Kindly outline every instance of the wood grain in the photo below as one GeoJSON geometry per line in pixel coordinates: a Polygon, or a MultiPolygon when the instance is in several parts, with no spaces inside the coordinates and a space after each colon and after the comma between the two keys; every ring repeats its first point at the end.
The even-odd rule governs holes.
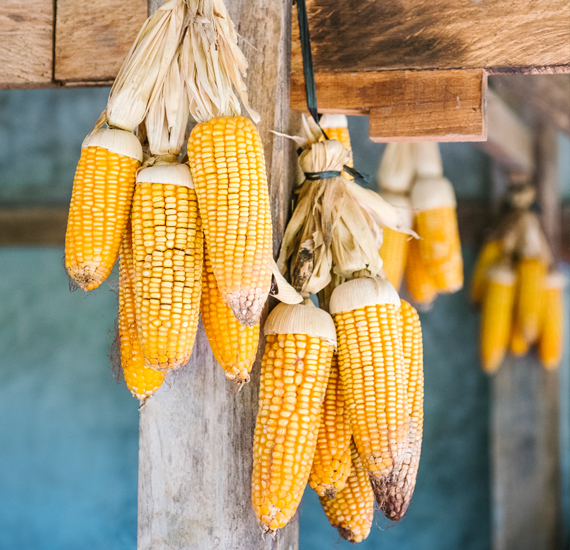
{"type": "Polygon", "coordinates": [[[51,83],[52,75],[54,13],[53,8],[53,0],[0,0],[0,59],[2,63],[0,71],[0,88],[40,87],[51,83]]]}
{"type": "MultiPolygon", "coordinates": [[[[222,370],[214,360],[201,325],[192,358],[186,366],[168,375],[165,385],[140,412],[138,550],[298,550],[298,525],[296,516],[275,540],[262,537],[251,506],[252,445],[259,387],[259,361],[254,365],[251,382],[236,395],[229,394],[222,370]]],[[[292,186],[295,180],[296,153],[293,142],[271,134],[270,129],[292,134],[298,131],[299,116],[292,116],[289,107],[289,63],[290,3],[271,0],[228,0],[226,4],[243,39],[241,46],[250,64],[248,82],[251,104],[263,116],[259,128],[265,147],[274,225],[274,252],[280,243],[288,213],[292,186]]]]}
{"type": "MultiPolygon", "coordinates": [[[[539,72],[543,67],[545,71],[570,72],[570,0],[545,0],[541,1],[515,0],[503,0],[499,2],[480,2],[463,0],[361,0],[356,7],[336,0],[306,0],[316,72],[365,72],[389,70],[425,69],[487,68],[489,72],[539,72]]],[[[293,43],[294,57],[299,50],[298,30],[294,27],[293,43]]],[[[299,72],[300,66],[293,66],[293,72],[299,72]]]]}
{"type": "Polygon", "coordinates": [[[147,0],[99,0],[95,2],[91,0],[57,0],[55,56],[55,80],[64,82],[75,81],[89,81],[93,83],[109,83],[115,78],[147,15],[147,0]]]}
{"type": "Polygon", "coordinates": [[[492,156],[502,167],[527,172],[532,172],[535,164],[534,137],[532,131],[506,103],[496,94],[492,90],[488,90],[487,99],[487,114],[488,140],[477,145],[492,156]]]}
{"type": "Polygon", "coordinates": [[[68,207],[20,207],[10,208],[3,207],[0,211],[0,246],[54,246],[63,248],[65,241],[65,236],[67,221],[68,207]]]}

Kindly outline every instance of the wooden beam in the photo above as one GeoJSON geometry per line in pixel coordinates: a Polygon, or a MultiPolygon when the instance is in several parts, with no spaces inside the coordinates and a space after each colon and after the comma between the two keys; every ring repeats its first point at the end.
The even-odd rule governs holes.
{"type": "Polygon", "coordinates": [[[487,102],[488,136],[486,141],[477,145],[494,158],[502,167],[531,173],[534,169],[535,160],[533,135],[530,129],[522,122],[514,111],[496,94],[488,89],[487,102]]]}
{"type": "Polygon", "coordinates": [[[552,124],[561,132],[570,135],[570,75],[504,75],[492,77],[492,87],[502,98],[516,106],[524,107],[532,111],[534,119],[552,124]]]}
{"type": "MultiPolygon", "coordinates": [[[[357,7],[335,0],[306,0],[315,69],[318,73],[376,72],[376,71],[486,68],[490,73],[511,72],[570,72],[570,5],[568,0],[544,0],[538,3],[525,0],[504,0],[500,2],[468,2],[461,0],[360,0],[357,7]]],[[[294,59],[299,52],[298,33],[294,30],[294,59]]],[[[293,66],[295,74],[300,69],[293,66]]]]}
{"type": "Polygon", "coordinates": [[[147,16],[147,5],[146,0],[74,0],[57,0],[55,56],[55,64],[54,77],[56,81],[64,83],[80,82],[84,84],[110,84],[117,74],[141,27],[147,16]]]}
{"type": "MultiPolygon", "coordinates": [[[[452,71],[398,71],[363,73],[319,73],[315,74],[319,110],[324,113],[359,114],[369,114],[369,130],[371,139],[378,142],[401,141],[474,141],[486,139],[485,111],[486,73],[482,70],[452,71]]],[[[303,75],[293,72],[292,77],[291,105],[293,109],[303,112],[307,110],[303,75]]]]}
{"type": "Polygon", "coordinates": [[[0,73],[0,88],[39,87],[50,85],[52,77],[53,50],[54,0],[2,0],[0,12],[0,59],[2,63],[0,73]]]}
{"type": "MultiPolygon", "coordinates": [[[[252,509],[251,500],[252,447],[259,388],[259,360],[254,367],[251,381],[236,395],[229,395],[223,371],[213,359],[204,331],[200,326],[192,358],[187,365],[169,374],[163,387],[142,409],[140,414],[138,550],[190,549],[195,550],[229,549],[260,550],[298,550],[298,525],[295,517],[274,541],[270,536],[263,538],[252,509]]],[[[291,189],[296,176],[296,154],[293,142],[269,133],[272,129],[290,134],[298,131],[298,116],[295,125],[290,117],[288,75],[290,23],[290,1],[258,0],[225,0],[242,38],[241,45],[249,62],[248,85],[251,105],[261,113],[260,133],[265,147],[274,225],[274,253],[280,243],[288,213],[291,189]]]]}
{"type": "Polygon", "coordinates": [[[64,247],[65,235],[67,221],[68,207],[26,207],[4,208],[0,209],[0,246],[47,246],[64,247]]]}

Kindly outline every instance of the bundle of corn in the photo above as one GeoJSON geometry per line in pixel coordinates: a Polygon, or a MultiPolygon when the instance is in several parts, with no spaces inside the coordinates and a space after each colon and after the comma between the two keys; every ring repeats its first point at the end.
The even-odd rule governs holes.
{"type": "Polygon", "coordinates": [[[124,63],[111,90],[106,110],[97,122],[93,131],[83,142],[81,155],[75,176],[66,235],[65,264],[67,271],[81,289],[90,290],[97,288],[108,276],[117,258],[119,247],[129,214],[134,190],[136,172],[143,159],[141,144],[131,132],[143,121],[150,105],[161,89],[184,29],[185,0],[168,0],[146,21],[124,63]],[[109,129],[101,129],[106,123],[109,129]]]}
{"type": "Polygon", "coordinates": [[[334,498],[321,497],[321,503],[328,519],[332,526],[336,528],[341,536],[352,543],[360,542],[367,538],[370,532],[373,520],[374,506],[374,495],[367,470],[363,467],[361,458],[352,440],[350,445],[349,454],[350,461],[349,463],[350,471],[344,487],[334,498]]]}
{"type": "MultiPolygon", "coordinates": [[[[508,347],[514,356],[523,356],[537,343],[543,364],[547,368],[555,366],[560,360],[561,346],[554,344],[551,356],[546,350],[551,344],[541,344],[543,334],[553,334],[560,328],[545,329],[552,320],[550,327],[558,327],[558,318],[562,313],[563,301],[550,301],[553,294],[559,296],[560,278],[557,274],[547,275],[552,261],[550,250],[536,213],[529,211],[536,194],[531,186],[518,186],[510,190],[509,199],[511,210],[484,246],[478,260],[472,281],[471,294],[475,303],[482,302],[483,308],[481,327],[481,357],[484,371],[495,372],[501,364],[508,347]],[[554,281],[552,293],[548,290],[547,281],[554,281]]],[[[547,335],[543,342],[552,342],[547,335]]]]}
{"type": "Polygon", "coordinates": [[[258,412],[254,437],[252,488],[252,503],[258,522],[264,532],[272,532],[285,526],[297,509],[309,477],[317,443],[322,404],[329,375],[336,339],[334,324],[329,314],[313,306],[307,299],[303,304],[293,305],[280,304],[268,316],[264,329],[267,340],[262,362],[258,412]]]}

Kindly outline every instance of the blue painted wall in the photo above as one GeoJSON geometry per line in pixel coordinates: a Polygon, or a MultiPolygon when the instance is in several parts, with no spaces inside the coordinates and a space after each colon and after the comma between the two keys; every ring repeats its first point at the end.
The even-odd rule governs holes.
{"type": "MultiPolygon", "coordinates": [[[[81,550],[135,550],[138,417],[137,404],[124,387],[114,382],[108,355],[113,336],[117,302],[113,290],[117,278],[91,294],[69,292],[60,249],[0,249],[0,550],[81,550]]],[[[424,446],[416,493],[406,519],[385,531],[386,522],[377,517],[378,528],[361,547],[425,550],[489,549],[490,535],[488,436],[488,382],[479,370],[476,352],[477,316],[468,306],[465,292],[439,299],[433,311],[422,315],[425,338],[426,406],[424,446]]],[[[68,204],[80,143],[104,107],[108,90],[0,91],[0,203],[68,204]]],[[[488,194],[488,158],[466,143],[442,146],[446,174],[453,181],[461,198],[481,198],[488,194]]],[[[349,548],[329,525],[312,490],[308,489],[301,507],[301,549],[349,548]]],[[[355,147],[355,165],[375,175],[382,147],[367,140],[367,118],[355,118],[350,121],[355,147]]],[[[468,271],[473,263],[476,251],[469,247],[464,250],[468,271]]]]}

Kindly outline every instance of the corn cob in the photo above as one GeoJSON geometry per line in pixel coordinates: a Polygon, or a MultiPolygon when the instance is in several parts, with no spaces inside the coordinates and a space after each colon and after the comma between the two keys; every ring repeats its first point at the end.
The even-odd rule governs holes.
{"type": "Polygon", "coordinates": [[[240,324],[235,317],[231,309],[223,299],[218,288],[211,263],[205,246],[204,253],[204,268],[202,282],[202,292],[200,309],[205,331],[215,358],[224,370],[228,379],[240,382],[249,381],[249,374],[256,356],[259,338],[259,323],[254,326],[245,326],[240,324]]]}
{"type": "Polygon", "coordinates": [[[479,304],[483,299],[486,286],[486,278],[487,272],[491,266],[499,261],[503,251],[502,242],[499,240],[491,240],[485,243],[478,257],[471,282],[471,299],[474,304],[479,304]]]}
{"type": "Polygon", "coordinates": [[[332,294],[330,308],[337,329],[339,366],[344,395],[354,440],[364,466],[372,475],[382,476],[391,472],[394,467],[399,467],[407,446],[409,427],[409,416],[404,376],[404,366],[402,338],[399,328],[400,300],[397,293],[390,283],[384,279],[366,277],[351,280],[339,286],[332,294]]]}
{"type": "Polygon", "coordinates": [[[430,309],[437,296],[437,288],[429,272],[420,255],[418,240],[412,239],[409,245],[408,255],[405,270],[406,288],[411,299],[419,309],[425,311],[430,309]]]}
{"type": "Polygon", "coordinates": [[[386,516],[393,521],[399,521],[405,515],[414,491],[421,450],[423,426],[423,361],[422,336],[420,320],[416,310],[408,303],[402,300],[401,312],[402,316],[402,331],[405,373],[405,383],[407,390],[408,407],[410,412],[410,429],[407,453],[399,469],[395,469],[388,476],[377,478],[371,478],[376,500],[386,516]]]}
{"type": "Polygon", "coordinates": [[[337,359],[335,354],[333,359],[328,383],[321,413],[321,418],[316,449],[309,481],[310,486],[316,491],[319,496],[325,496],[329,498],[335,498],[338,491],[343,489],[350,471],[350,446],[351,434],[341,386],[337,359]]]}
{"type": "MultiPolygon", "coordinates": [[[[404,233],[395,231],[389,228],[384,228],[382,245],[379,252],[383,262],[383,267],[386,277],[398,292],[401,286],[408,253],[410,236],[404,233]]],[[[413,214],[410,201],[406,196],[384,192],[380,194],[387,202],[396,207],[402,218],[410,229],[413,224],[413,214]]]]}
{"type": "Polygon", "coordinates": [[[135,309],[135,300],[134,287],[135,277],[133,265],[132,236],[130,223],[128,223],[122,239],[119,257],[119,306],[118,327],[119,331],[121,364],[126,385],[134,397],[143,402],[160,388],[165,378],[165,374],[145,366],[142,352],[138,336],[135,309]]]}
{"type": "Polygon", "coordinates": [[[219,290],[240,323],[251,326],[258,322],[270,289],[272,261],[272,226],[263,148],[258,132],[250,121],[240,116],[232,117],[217,117],[196,125],[192,131],[188,145],[188,154],[203,221],[205,238],[219,290]]]}
{"type": "Polygon", "coordinates": [[[268,317],[264,329],[267,341],[261,367],[259,406],[254,437],[252,488],[252,500],[255,513],[263,532],[272,532],[286,525],[296,511],[308,480],[317,442],[322,401],[324,397],[336,339],[333,322],[329,314],[311,305],[291,305],[279,304],[268,317]]]}
{"type": "MultiPolygon", "coordinates": [[[[512,328],[510,338],[510,343],[509,347],[511,354],[517,357],[521,357],[526,355],[530,347],[529,342],[525,338],[521,331],[517,321],[516,316],[512,321],[512,328]]],[[[516,297],[516,290],[515,295],[516,297]]]]}
{"type": "Polygon", "coordinates": [[[174,164],[157,165],[138,172],[132,215],[135,274],[136,315],[140,342],[147,366],[161,370],[173,369],[187,362],[191,354],[198,324],[203,260],[203,239],[196,196],[187,166],[174,164]]]}
{"type": "Polygon", "coordinates": [[[135,182],[136,172],[142,160],[142,147],[137,138],[131,133],[121,130],[100,129],[90,134],[83,144],[81,155],[75,175],[66,234],[65,251],[65,266],[70,276],[84,291],[96,289],[109,275],[117,258],[122,237],[129,215],[135,182]]]}
{"type": "Polygon", "coordinates": [[[487,289],[482,306],[480,340],[480,350],[483,369],[488,373],[492,373],[496,371],[504,358],[509,340],[513,307],[514,302],[516,277],[511,268],[505,265],[501,265],[491,269],[488,273],[487,289]]]}
{"type": "Polygon", "coordinates": [[[441,176],[440,178],[421,179],[416,182],[412,190],[411,198],[413,207],[416,212],[416,230],[420,238],[419,245],[420,256],[430,273],[439,292],[454,293],[463,286],[463,264],[457,219],[455,196],[450,182],[441,176]]]}
{"type": "Polygon", "coordinates": [[[543,258],[523,258],[519,260],[517,268],[518,272],[518,280],[516,302],[516,322],[523,336],[528,343],[532,344],[536,342],[539,334],[541,317],[544,300],[544,285],[547,269],[547,265],[543,258]]]}
{"type": "Polygon", "coordinates": [[[552,370],[558,366],[562,358],[564,337],[564,294],[563,290],[566,283],[565,277],[559,272],[555,272],[547,276],[545,285],[543,319],[538,347],[539,354],[542,365],[548,370],[552,370]]]}
{"type": "Polygon", "coordinates": [[[360,542],[368,537],[373,522],[374,506],[374,496],[370,480],[367,472],[363,465],[353,440],[350,445],[351,457],[351,470],[346,485],[337,495],[335,499],[321,497],[321,504],[331,525],[337,529],[343,538],[353,543],[360,542]]]}

